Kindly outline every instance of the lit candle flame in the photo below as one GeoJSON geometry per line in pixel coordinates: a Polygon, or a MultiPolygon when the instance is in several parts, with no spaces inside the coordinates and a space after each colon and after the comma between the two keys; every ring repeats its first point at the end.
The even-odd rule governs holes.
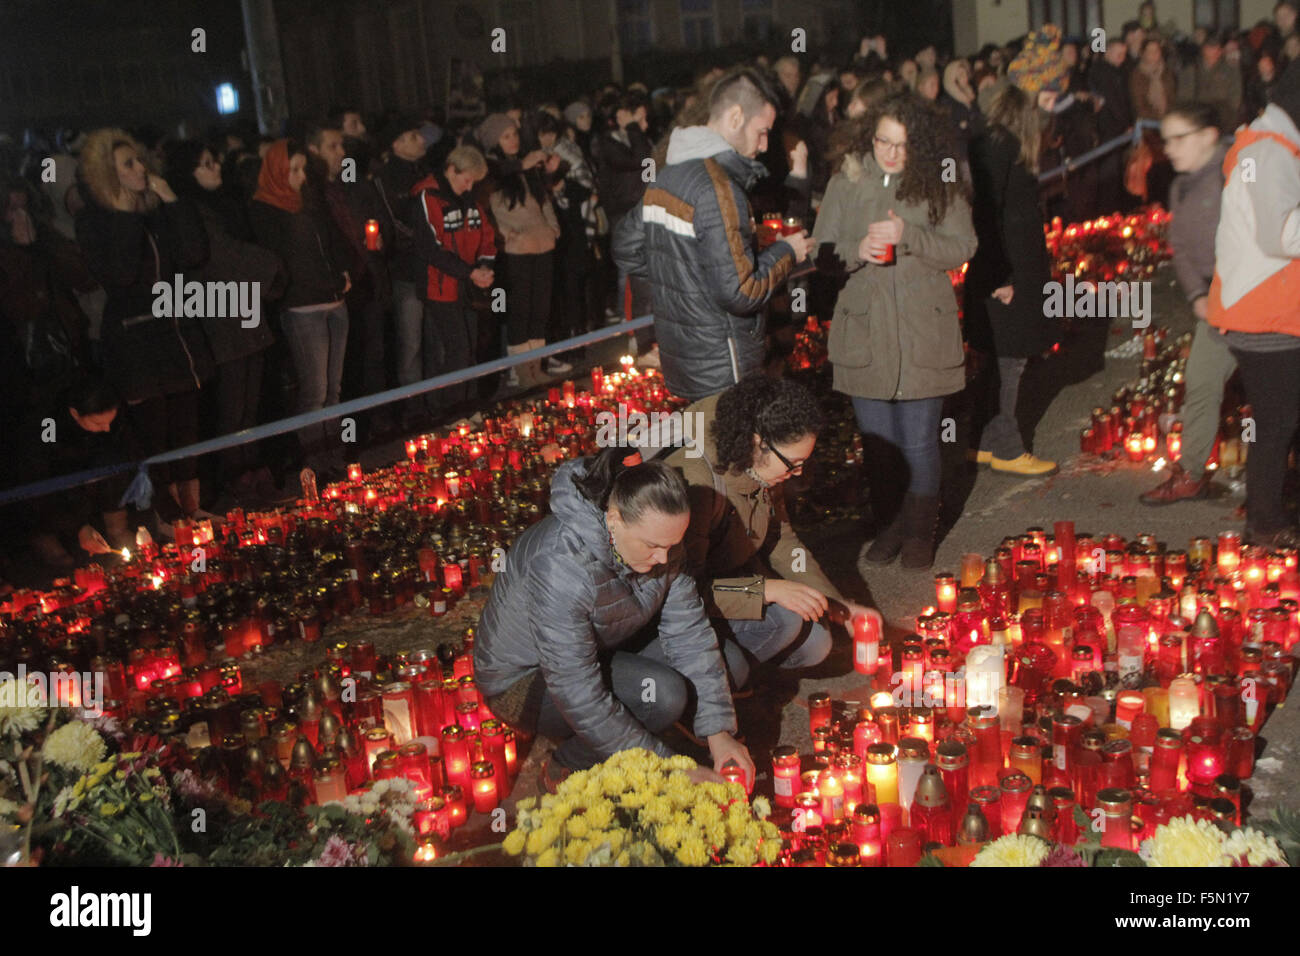
{"type": "Polygon", "coordinates": [[[131,559],[131,552],[129,548],[123,548],[121,554],[124,562],[129,562],[131,559]]]}

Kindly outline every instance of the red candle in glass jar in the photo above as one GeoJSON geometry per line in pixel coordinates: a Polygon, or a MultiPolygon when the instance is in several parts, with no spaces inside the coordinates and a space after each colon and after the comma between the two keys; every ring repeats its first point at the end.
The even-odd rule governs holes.
{"type": "Polygon", "coordinates": [[[1034,786],[1028,776],[1018,771],[1006,771],[999,780],[999,788],[1001,792],[1001,829],[1003,834],[1012,834],[1017,832],[1031,792],[1034,786]]]}
{"type": "Polygon", "coordinates": [[[1107,788],[1099,791],[1097,795],[1097,807],[1103,811],[1103,825],[1102,846],[1131,850],[1133,845],[1132,830],[1132,795],[1128,790],[1120,788],[1107,788]]]}
{"type": "Polygon", "coordinates": [[[865,674],[875,674],[879,663],[879,651],[880,629],[879,619],[873,615],[858,614],[853,619],[854,661],[854,667],[857,672],[865,674]]]}
{"type": "Polygon", "coordinates": [[[810,733],[820,727],[829,726],[832,721],[832,703],[830,695],[824,692],[815,692],[808,696],[810,733]]]}
{"type": "Polygon", "coordinates": [[[773,750],[773,766],[774,798],[778,807],[791,808],[795,807],[800,780],[800,759],[795,747],[782,745],[773,750]]]}
{"type": "Polygon", "coordinates": [[[1223,746],[1217,741],[1198,735],[1190,735],[1186,741],[1187,776],[1190,783],[1194,785],[1207,786],[1225,770],[1225,755],[1223,746]]]}
{"type": "Polygon", "coordinates": [[[923,847],[920,833],[908,826],[891,830],[885,842],[885,858],[887,867],[912,867],[920,862],[923,847]]]}
{"type": "Polygon", "coordinates": [[[462,570],[458,563],[448,563],[443,566],[444,582],[445,586],[459,596],[463,593],[463,579],[462,570]]]}
{"type": "Polygon", "coordinates": [[[446,809],[450,827],[454,828],[464,825],[468,816],[468,808],[462,787],[457,784],[451,784],[443,788],[442,796],[446,809]]]}
{"type": "Polygon", "coordinates": [[[475,811],[484,814],[491,813],[499,804],[498,790],[495,775],[495,769],[492,763],[488,761],[481,761],[473,764],[471,771],[473,800],[475,811]]]}
{"type": "Polygon", "coordinates": [[[858,846],[862,866],[880,867],[883,862],[883,850],[881,842],[880,811],[874,804],[860,804],[853,810],[852,840],[858,846]]]}
{"type": "Polygon", "coordinates": [[[365,248],[370,251],[377,251],[380,247],[380,241],[379,222],[375,219],[368,219],[365,223],[365,248]]]}
{"type": "Polygon", "coordinates": [[[936,606],[939,611],[950,614],[955,613],[957,606],[957,586],[955,576],[950,573],[942,573],[934,575],[936,598],[936,606]]]}
{"type": "Polygon", "coordinates": [[[451,724],[443,728],[441,736],[441,754],[443,758],[445,773],[450,784],[464,788],[469,787],[470,757],[466,736],[467,731],[459,725],[451,724]]]}
{"type": "Polygon", "coordinates": [[[1227,772],[1240,779],[1249,779],[1253,773],[1256,743],[1255,733],[1249,727],[1237,727],[1228,732],[1227,741],[1227,772]]]}

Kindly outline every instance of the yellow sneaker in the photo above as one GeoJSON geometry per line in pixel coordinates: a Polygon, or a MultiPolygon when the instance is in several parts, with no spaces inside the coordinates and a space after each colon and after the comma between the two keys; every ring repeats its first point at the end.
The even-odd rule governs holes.
{"type": "Polygon", "coordinates": [[[1041,477],[1054,474],[1058,471],[1058,463],[1040,459],[1027,452],[1016,458],[1012,459],[1002,459],[992,456],[990,463],[992,469],[1001,472],[1034,477],[1041,477]]]}
{"type": "Polygon", "coordinates": [[[966,453],[967,460],[979,464],[990,464],[992,457],[992,453],[985,450],[969,449],[966,453]]]}

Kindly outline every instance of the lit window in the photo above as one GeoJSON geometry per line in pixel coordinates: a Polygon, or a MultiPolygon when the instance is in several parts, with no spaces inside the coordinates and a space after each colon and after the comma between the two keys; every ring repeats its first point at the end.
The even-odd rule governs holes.
{"type": "Polygon", "coordinates": [[[239,102],[238,93],[232,83],[222,83],[217,88],[216,93],[218,113],[224,115],[237,113],[239,109],[239,102]]]}

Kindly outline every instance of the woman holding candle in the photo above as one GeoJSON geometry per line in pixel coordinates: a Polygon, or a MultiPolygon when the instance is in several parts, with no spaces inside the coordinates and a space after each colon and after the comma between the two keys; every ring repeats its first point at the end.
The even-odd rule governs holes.
{"type": "Polygon", "coordinates": [[[1043,87],[1044,79],[1033,73],[1012,72],[1018,85],[1008,85],[997,94],[989,108],[988,131],[976,137],[971,150],[974,201],[973,218],[980,245],[966,276],[966,336],[971,346],[994,358],[997,382],[997,412],[982,427],[976,461],[1002,473],[1038,478],[1056,472],[1057,463],[1037,458],[1026,448],[1016,410],[1021,380],[1029,360],[1048,351],[1057,339],[1059,324],[1045,316],[1040,292],[1052,277],[1038,202],[1037,170],[1041,136],[1040,110],[1055,100],[1056,92],[1043,87]]]}
{"type": "Polygon", "coordinates": [[[866,115],[860,138],[828,186],[812,235],[818,244],[830,243],[851,272],[837,301],[829,341],[835,388],[852,396],[858,426],[879,448],[868,456],[873,503],[879,530],[865,560],[877,564],[890,563],[901,553],[904,568],[921,569],[931,567],[940,488],[939,423],[944,397],[965,387],[964,355],[955,297],[947,272],[971,258],[977,244],[968,206],[957,183],[944,181],[943,160],[952,153],[946,140],[947,120],[936,107],[905,91],[880,100],[866,115]],[[896,481],[907,490],[900,512],[892,513],[896,498],[887,486],[896,481]]]}
{"type": "Polygon", "coordinates": [[[680,545],[690,521],[690,501],[684,480],[664,462],[640,463],[640,454],[616,447],[560,466],[551,485],[551,514],[524,533],[510,551],[504,572],[495,578],[474,643],[475,676],[491,711],[518,731],[557,738],[560,742],[544,772],[544,784],[551,789],[571,770],[589,767],[624,749],[641,747],[667,757],[673,751],[658,735],[682,717],[691,685],[697,700],[694,731],[708,742],[716,771],[735,761],[752,781],[755,769],[746,748],[735,740],[736,719],[723,661],[693,578],[687,573],[680,545]],[[657,617],[657,636],[642,630],[657,617]]]}
{"type": "Polygon", "coordinates": [[[699,423],[697,444],[675,451],[667,463],[681,470],[690,487],[691,518],[684,542],[687,560],[713,624],[724,640],[723,649],[734,685],[740,687],[748,681],[750,655],[761,663],[781,657],[782,669],[807,668],[823,661],[831,649],[830,633],[820,621],[832,600],[847,607],[850,614],[880,618],[879,613],[846,600],[822,570],[790,525],[783,491],[785,481],[802,471],[813,450],[823,418],[816,397],[796,382],[756,376],[691,406],[682,413],[699,423]]]}
{"type": "MultiPolygon", "coordinates": [[[[347,242],[333,222],[319,190],[305,189],[307,155],[303,147],[281,139],[267,149],[249,215],[259,243],[279,254],[289,273],[289,283],[282,302],[281,324],[298,378],[297,414],[318,410],[339,401],[349,319],[344,297],[352,283],[345,266],[350,254],[347,242]]],[[[297,430],[308,465],[320,472],[340,474],[345,466],[340,443],[324,421],[297,430]]]]}

